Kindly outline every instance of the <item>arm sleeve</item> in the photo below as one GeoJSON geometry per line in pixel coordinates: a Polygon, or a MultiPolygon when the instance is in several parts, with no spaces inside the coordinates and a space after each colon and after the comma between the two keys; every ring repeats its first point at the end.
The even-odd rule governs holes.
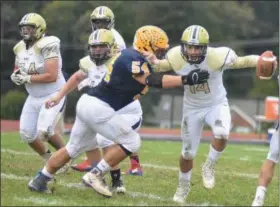
{"type": "Polygon", "coordinates": [[[167,72],[172,70],[172,67],[168,59],[162,59],[164,60],[160,60],[158,65],[154,65],[152,66],[153,68],[153,72],[167,72]]]}
{"type": "Polygon", "coordinates": [[[224,64],[222,68],[223,70],[226,69],[236,69],[251,68],[256,67],[259,56],[257,55],[250,55],[241,57],[237,56],[235,52],[231,49],[229,49],[229,51],[226,57],[224,64]]]}

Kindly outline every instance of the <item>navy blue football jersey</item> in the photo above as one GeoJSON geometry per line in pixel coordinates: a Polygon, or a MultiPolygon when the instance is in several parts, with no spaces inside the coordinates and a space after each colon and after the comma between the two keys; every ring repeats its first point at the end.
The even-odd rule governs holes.
{"type": "Polygon", "coordinates": [[[118,110],[122,108],[141,96],[148,92],[148,86],[142,84],[135,80],[132,76],[153,72],[151,67],[143,56],[137,51],[131,48],[129,48],[122,51],[118,56],[114,57],[106,64],[108,71],[104,78],[98,86],[89,90],[88,94],[96,97],[109,104],[114,110],[118,110]]]}

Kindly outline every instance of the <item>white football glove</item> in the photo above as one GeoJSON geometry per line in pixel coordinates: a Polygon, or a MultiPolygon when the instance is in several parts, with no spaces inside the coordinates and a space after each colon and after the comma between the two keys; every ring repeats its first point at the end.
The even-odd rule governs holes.
{"type": "Polygon", "coordinates": [[[16,80],[19,84],[20,85],[27,83],[31,83],[31,75],[29,75],[26,73],[22,71],[18,74],[16,74],[16,80]]]}
{"type": "Polygon", "coordinates": [[[21,85],[21,84],[20,80],[18,76],[21,72],[20,69],[18,69],[14,71],[10,77],[13,82],[17,85],[21,85]]]}

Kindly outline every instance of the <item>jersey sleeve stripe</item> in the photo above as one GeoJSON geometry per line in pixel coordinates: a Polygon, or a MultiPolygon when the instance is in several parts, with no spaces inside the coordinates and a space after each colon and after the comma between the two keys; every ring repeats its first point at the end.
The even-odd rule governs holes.
{"type": "Polygon", "coordinates": [[[224,66],[226,62],[228,56],[230,52],[230,48],[225,58],[223,65],[221,67],[221,71],[224,66]]]}

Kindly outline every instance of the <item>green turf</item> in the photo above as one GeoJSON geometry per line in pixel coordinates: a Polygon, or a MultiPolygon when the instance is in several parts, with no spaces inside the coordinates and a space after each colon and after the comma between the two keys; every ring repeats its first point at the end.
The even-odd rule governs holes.
{"type": "MultiPolygon", "coordinates": [[[[128,192],[124,195],[115,195],[111,198],[105,198],[97,194],[91,188],[79,188],[82,174],[71,170],[67,174],[56,176],[58,182],[49,184],[55,189],[53,194],[48,195],[31,192],[27,189],[27,184],[37,171],[43,167],[43,162],[39,156],[34,153],[27,145],[21,142],[17,133],[1,133],[1,206],[40,206],[44,205],[57,206],[157,206],[173,206],[178,205],[171,200],[177,188],[178,178],[178,159],[180,154],[181,142],[155,141],[143,141],[142,146],[139,152],[140,156],[140,160],[143,165],[144,171],[144,176],[140,177],[134,176],[123,176],[125,186],[128,192]],[[68,187],[73,183],[77,187],[68,187]]],[[[229,144],[216,166],[216,185],[214,189],[208,190],[203,187],[201,176],[201,164],[204,162],[209,150],[209,144],[201,143],[196,157],[192,174],[192,189],[186,201],[186,205],[223,205],[250,206],[254,197],[257,183],[257,178],[262,162],[267,156],[268,146],[229,144]]],[[[264,205],[277,206],[278,202],[278,169],[276,169],[274,178],[269,188],[264,205]]],[[[121,165],[122,169],[125,170],[129,167],[129,162],[127,158],[121,165]]],[[[79,157],[75,162],[82,161],[79,157]]],[[[109,175],[106,180],[110,183],[109,175]]]]}

